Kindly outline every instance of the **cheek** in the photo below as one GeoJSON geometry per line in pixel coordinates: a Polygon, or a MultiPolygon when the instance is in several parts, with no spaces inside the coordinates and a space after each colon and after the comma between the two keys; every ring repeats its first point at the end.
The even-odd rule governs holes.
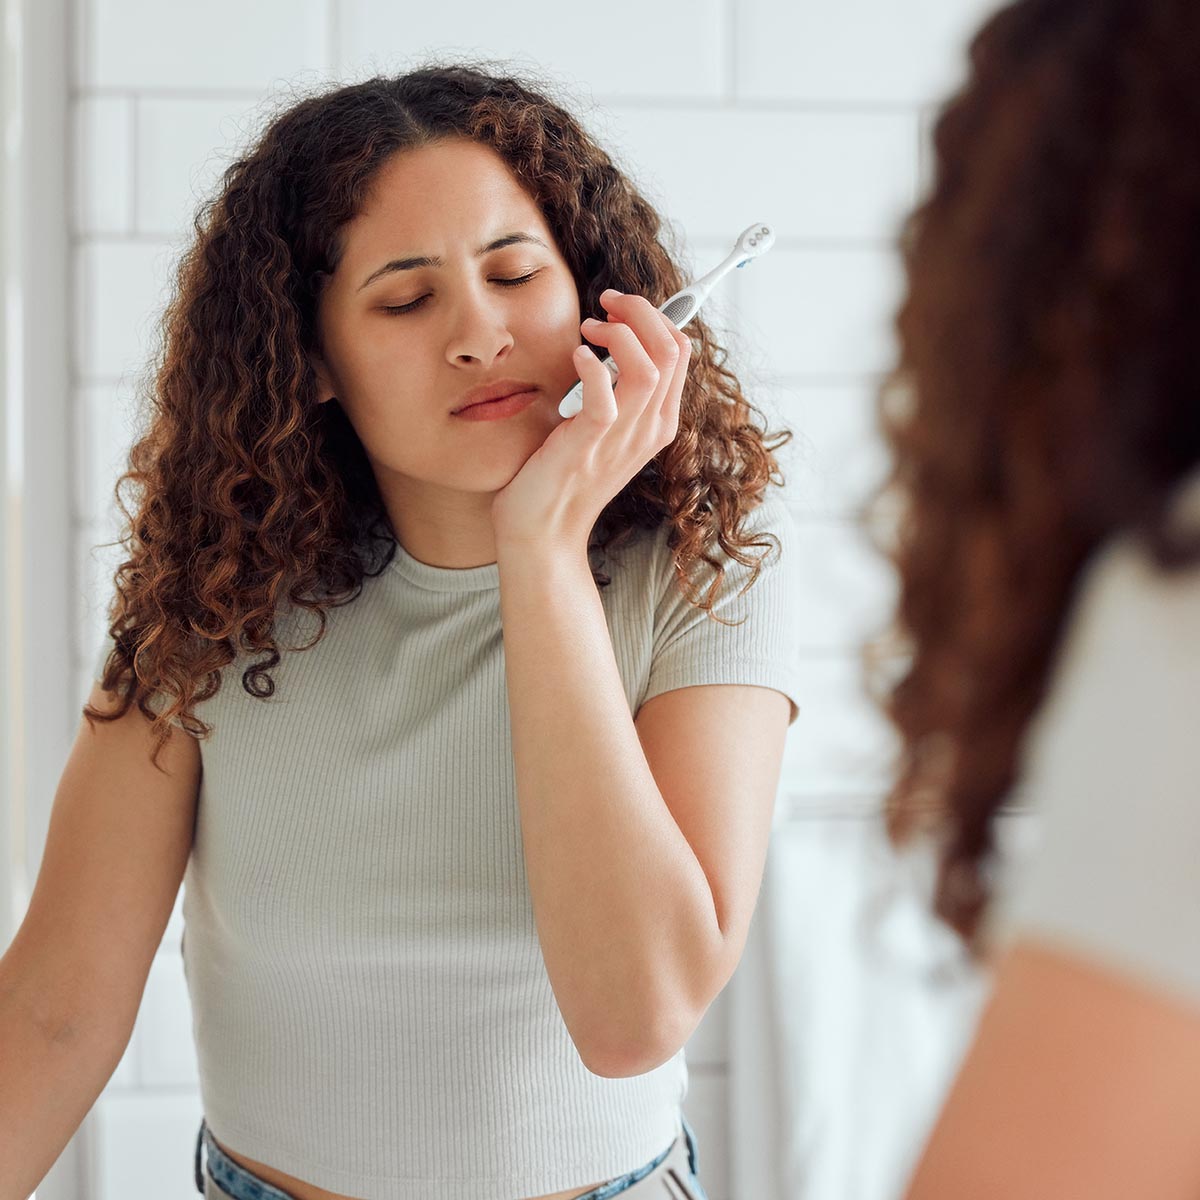
{"type": "Polygon", "coordinates": [[[532,318],[536,332],[542,337],[556,341],[565,341],[573,345],[579,341],[579,326],[582,319],[575,287],[571,283],[558,289],[539,306],[532,318]]]}

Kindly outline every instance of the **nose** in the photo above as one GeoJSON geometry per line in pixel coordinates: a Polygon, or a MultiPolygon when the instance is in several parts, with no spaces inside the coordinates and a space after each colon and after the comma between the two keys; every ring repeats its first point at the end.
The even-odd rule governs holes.
{"type": "Polygon", "coordinates": [[[454,365],[475,361],[487,365],[505,353],[514,343],[506,307],[501,299],[480,289],[468,288],[461,293],[454,307],[450,330],[446,344],[446,358],[454,365]]]}

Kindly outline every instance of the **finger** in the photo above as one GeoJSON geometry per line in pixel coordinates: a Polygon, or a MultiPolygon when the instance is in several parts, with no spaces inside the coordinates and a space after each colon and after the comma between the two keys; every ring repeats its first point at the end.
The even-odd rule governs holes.
{"type": "Polygon", "coordinates": [[[582,415],[590,422],[602,428],[610,427],[617,420],[618,408],[613,389],[613,380],[609,370],[588,346],[582,344],[572,353],[577,372],[584,385],[582,415]]]}
{"type": "Polygon", "coordinates": [[[679,348],[679,356],[673,376],[662,405],[661,412],[663,419],[677,427],[681,399],[693,347],[692,339],[667,318],[663,316],[663,321],[679,348]]]}
{"type": "Polygon", "coordinates": [[[664,374],[650,357],[634,329],[620,321],[600,322],[591,323],[590,319],[581,324],[582,335],[589,341],[608,349],[619,370],[618,386],[625,380],[623,391],[641,392],[641,400],[633,406],[639,412],[661,395],[666,383],[664,374]]]}
{"type": "Polygon", "coordinates": [[[608,289],[600,296],[600,301],[609,314],[634,329],[650,357],[662,375],[669,375],[677,359],[679,347],[671,332],[672,325],[659,310],[644,296],[617,292],[613,289],[608,289]]]}
{"type": "Polygon", "coordinates": [[[683,389],[686,384],[688,365],[690,359],[691,347],[690,339],[680,334],[686,345],[681,345],[680,356],[675,370],[671,377],[666,393],[658,412],[661,433],[659,442],[660,448],[671,444],[677,437],[683,389]]]}

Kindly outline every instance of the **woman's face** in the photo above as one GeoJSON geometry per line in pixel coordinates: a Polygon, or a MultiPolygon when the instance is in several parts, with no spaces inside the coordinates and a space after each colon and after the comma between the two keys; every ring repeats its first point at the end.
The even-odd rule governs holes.
{"type": "Polygon", "coordinates": [[[320,295],[317,317],[325,359],[312,358],[325,399],[336,396],[365,448],[384,494],[414,500],[413,485],[490,494],[504,487],[560,421],[556,404],[578,380],[571,353],[581,340],[579,299],[574,279],[537,204],[523,190],[495,150],[458,138],[398,154],[378,172],[366,208],[345,228],[344,254],[320,295]],[[502,420],[472,421],[452,414],[466,390],[505,377],[536,384],[538,398],[521,412],[502,420]],[[479,253],[481,249],[512,234],[523,240],[479,253]],[[417,258],[439,259],[440,264],[406,265],[417,258]],[[389,313],[388,308],[415,305],[407,311],[389,313]],[[503,281],[531,277],[519,286],[503,281]]]}

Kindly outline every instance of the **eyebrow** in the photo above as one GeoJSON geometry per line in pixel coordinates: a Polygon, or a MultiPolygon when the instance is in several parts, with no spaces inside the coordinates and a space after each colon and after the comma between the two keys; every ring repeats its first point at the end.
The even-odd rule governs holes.
{"type": "MultiPolygon", "coordinates": [[[[378,278],[386,274],[425,267],[441,267],[445,261],[439,257],[425,255],[391,260],[371,273],[359,286],[360,291],[378,278]]],[[[476,250],[476,257],[481,257],[486,254],[513,244],[532,243],[550,249],[542,239],[532,234],[521,232],[513,232],[502,236],[476,250]]]]}

